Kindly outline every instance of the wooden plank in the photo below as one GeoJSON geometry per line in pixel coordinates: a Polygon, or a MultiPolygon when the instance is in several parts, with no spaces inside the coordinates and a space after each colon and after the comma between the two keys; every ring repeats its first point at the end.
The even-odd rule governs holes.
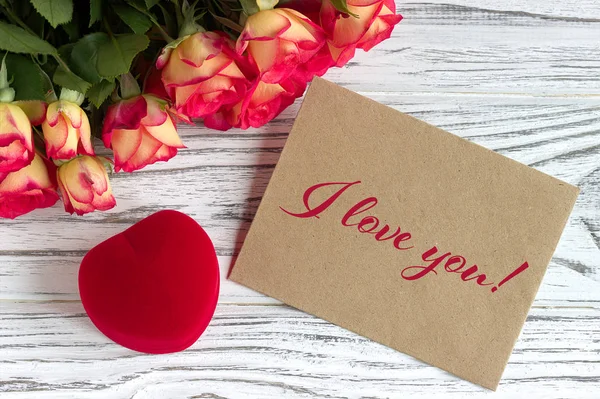
{"type": "MultiPolygon", "coordinates": [[[[29,301],[40,300],[44,301],[55,300],[79,300],[77,281],[78,266],[81,260],[82,255],[51,255],[49,256],[0,256],[0,300],[25,300],[29,301]]],[[[550,265],[534,303],[535,307],[588,307],[600,309],[600,283],[583,276],[579,273],[563,266],[554,260],[550,265]]],[[[281,304],[276,300],[265,296],[226,279],[227,274],[234,258],[227,256],[219,256],[221,274],[220,304],[281,304]]]]}
{"type": "MultiPolygon", "coordinates": [[[[574,20],[581,20],[600,19],[600,6],[596,0],[582,0],[575,2],[568,2],[557,0],[529,0],[525,2],[518,0],[497,0],[492,3],[484,0],[445,0],[444,4],[471,9],[485,11],[493,13],[499,11],[512,12],[518,15],[528,16],[538,19],[543,22],[561,19],[565,21],[574,20]]],[[[406,3],[400,0],[396,0],[397,7],[401,13],[405,6],[410,6],[417,3],[406,3]]]]}
{"type": "MultiPolygon", "coordinates": [[[[219,305],[215,317],[203,337],[188,350],[174,354],[156,356],[132,352],[110,342],[92,326],[79,303],[4,303],[0,310],[0,346],[2,350],[0,391],[3,398],[79,398],[256,397],[267,398],[298,397],[346,397],[351,391],[353,397],[425,396],[444,391],[449,398],[482,397],[490,393],[440,370],[321,320],[284,306],[249,306],[219,305]]],[[[596,338],[600,332],[600,309],[551,309],[539,308],[532,310],[514,350],[495,397],[562,398],[594,398],[600,388],[600,342],[596,338]]]]}

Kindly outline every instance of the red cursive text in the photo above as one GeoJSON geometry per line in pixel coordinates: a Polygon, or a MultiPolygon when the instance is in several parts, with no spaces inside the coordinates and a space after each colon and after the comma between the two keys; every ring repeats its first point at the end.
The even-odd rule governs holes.
{"type": "MultiPolygon", "coordinates": [[[[507,276],[496,286],[488,278],[484,273],[479,272],[479,268],[475,263],[467,268],[467,261],[462,255],[454,255],[450,252],[439,254],[438,247],[434,246],[422,253],[423,264],[405,267],[400,273],[402,278],[409,281],[418,280],[430,274],[437,275],[437,270],[442,269],[448,273],[459,274],[461,280],[467,282],[473,280],[480,286],[487,286],[494,285],[490,292],[496,292],[498,288],[528,268],[530,266],[525,262],[507,276]]],[[[342,226],[356,228],[359,233],[372,235],[377,242],[391,241],[394,248],[401,251],[413,249],[415,245],[409,245],[408,241],[412,239],[411,232],[403,231],[400,227],[392,228],[387,224],[383,224],[380,219],[370,213],[378,204],[378,198],[371,196],[359,201],[348,210],[342,217],[340,221],[342,226]]],[[[282,211],[296,218],[317,218],[350,188],[361,183],[359,180],[352,182],[327,182],[314,185],[308,188],[304,193],[302,198],[305,210],[300,212],[292,212],[281,207],[282,211]],[[334,187],[338,190],[312,208],[309,203],[311,196],[314,192],[325,187],[334,187]]]]}

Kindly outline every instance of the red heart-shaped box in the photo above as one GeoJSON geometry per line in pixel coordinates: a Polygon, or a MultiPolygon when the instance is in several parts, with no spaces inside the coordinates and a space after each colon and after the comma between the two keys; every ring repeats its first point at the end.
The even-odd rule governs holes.
{"type": "Polygon", "coordinates": [[[123,232],[112,237],[90,250],[83,260],[79,272],[79,289],[83,306],[95,326],[110,339],[123,346],[137,351],[149,353],[168,353],[184,350],[195,342],[205,330],[214,314],[219,292],[219,266],[213,245],[209,237],[199,224],[190,217],[177,211],[165,210],[156,213],[140,221],[123,232]]]}

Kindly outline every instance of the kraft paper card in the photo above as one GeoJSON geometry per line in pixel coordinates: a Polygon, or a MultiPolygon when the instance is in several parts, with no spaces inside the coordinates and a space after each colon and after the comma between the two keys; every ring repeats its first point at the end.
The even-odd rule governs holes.
{"type": "Polygon", "coordinates": [[[313,80],[230,277],[234,281],[487,388],[496,389],[579,191],[573,186],[322,79],[313,80]]]}

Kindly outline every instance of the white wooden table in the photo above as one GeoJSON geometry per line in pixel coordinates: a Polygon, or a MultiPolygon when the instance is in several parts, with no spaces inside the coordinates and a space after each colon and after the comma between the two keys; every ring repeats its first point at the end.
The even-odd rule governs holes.
{"type": "MultiPolygon", "coordinates": [[[[216,245],[223,277],[238,252],[298,109],[298,102],[275,121],[258,130],[221,132],[183,126],[180,131],[188,147],[170,162],[155,165],[133,175],[117,174],[112,179],[119,206],[110,212],[80,217],[67,216],[58,206],[11,221],[0,221],[0,398],[144,398],[424,397],[455,398],[486,396],[493,393],[225,280],[214,319],[202,338],[185,352],[158,356],[135,353],[114,344],[97,331],[85,315],[77,292],[77,269],[86,250],[157,210],[168,208],[184,211],[204,226],[216,245]]],[[[582,191],[507,367],[495,397],[558,398],[600,398],[600,3],[596,0],[446,0],[442,3],[398,3],[405,18],[390,39],[367,54],[361,53],[346,68],[330,72],[326,78],[580,187],[582,191]]]]}

